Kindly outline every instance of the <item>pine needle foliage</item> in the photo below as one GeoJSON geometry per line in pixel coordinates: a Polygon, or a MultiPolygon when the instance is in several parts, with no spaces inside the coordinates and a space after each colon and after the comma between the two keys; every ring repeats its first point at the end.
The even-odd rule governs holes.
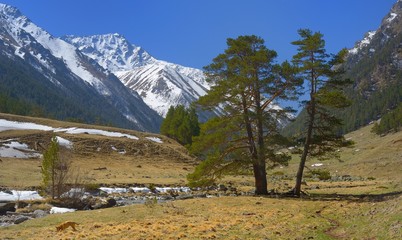
{"type": "Polygon", "coordinates": [[[302,29],[298,31],[300,36],[299,40],[292,42],[292,44],[298,47],[297,54],[293,56],[292,62],[298,67],[297,74],[300,78],[304,80],[309,95],[309,99],[303,102],[305,109],[305,126],[299,137],[304,146],[299,166],[294,193],[300,196],[303,172],[307,158],[312,157],[326,158],[336,157],[336,150],[346,144],[343,136],[337,133],[337,129],[342,125],[342,121],[334,115],[334,109],[341,109],[349,106],[350,102],[344,94],[344,87],[350,83],[350,81],[342,77],[344,72],[342,65],[348,50],[342,50],[336,55],[330,55],[326,53],[325,42],[321,33],[317,32],[313,33],[310,29],[302,29]]]}
{"type": "Polygon", "coordinates": [[[256,194],[267,194],[267,180],[266,175],[267,161],[271,164],[286,164],[288,157],[277,153],[279,146],[275,141],[268,141],[277,137],[281,120],[286,119],[290,110],[273,107],[275,102],[280,99],[288,99],[294,96],[295,86],[301,82],[292,77],[295,70],[290,63],[286,62],[281,65],[274,63],[278,53],[264,46],[264,40],[259,37],[253,35],[249,36],[240,36],[235,39],[227,38],[227,49],[221,54],[214,58],[212,63],[204,68],[208,79],[212,86],[208,93],[197,101],[197,105],[207,110],[212,110],[217,107],[223,108],[223,114],[208,121],[201,126],[200,136],[194,137],[191,152],[200,157],[203,161],[188,178],[190,185],[197,186],[211,184],[226,174],[237,174],[241,172],[253,172],[255,179],[256,194]]]}
{"type": "Polygon", "coordinates": [[[52,199],[56,198],[55,197],[56,189],[56,172],[57,164],[58,166],[60,160],[59,155],[59,145],[56,136],[53,136],[52,138],[49,146],[43,155],[42,168],[42,179],[44,188],[46,189],[50,187],[51,191],[52,199]]]}
{"type": "Polygon", "coordinates": [[[176,140],[183,145],[192,145],[192,136],[198,136],[200,132],[199,122],[198,121],[198,117],[194,108],[189,108],[187,109],[181,105],[175,106],[177,107],[171,106],[169,109],[166,116],[161,125],[161,129],[160,130],[162,134],[176,140]]]}

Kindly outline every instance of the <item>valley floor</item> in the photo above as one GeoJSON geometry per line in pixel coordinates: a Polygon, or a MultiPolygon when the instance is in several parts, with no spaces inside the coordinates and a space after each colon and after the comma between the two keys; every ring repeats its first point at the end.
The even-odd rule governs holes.
{"type": "Polygon", "coordinates": [[[228,197],[195,199],[148,205],[136,205],[98,210],[61,214],[50,215],[44,218],[36,219],[18,225],[7,227],[1,229],[0,239],[402,239],[402,195],[383,197],[378,196],[356,199],[328,198],[291,199],[258,197],[228,197]],[[73,221],[79,223],[76,232],[69,228],[61,232],[56,232],[56,226],[63,221],[73,221]]]}
{"type": "MultiPolygon", "coordinates": [[[[273,195],[269,197],[231,196],[179,200],[171,202],[146,204],[61,214],[54,214],[24,222],[20,224],[0,228],[0,239],[263,239],[402,239],[402,132],[380,137],[370,132],[371,125],[345,136],[356,143],[353,148],[340,149],[341,160],[334,159],[323,162],[310,160],[306,173],[306,183],[302,189],[309,195],[299,199],[273,195]],[[55,227],[65,221],[73,221],[79,223],[75,232],[70,228],[58,233],[55,227]],[[310,173],[314,170],[329,171],[331,179],[324,181],[318,179],[310,173]]],[[[78,134],[57,133],[58,136],[73,143],[73,150],[66,154],[70,159],[74,168],[84,177],[87,184],[124,187],[136,185],[151,186],[165,185],[176,186],[185,186],[187,173],[192,172],[197,163],[184,148],[172,140],[162,136],[119,129],[5,115],[0,116],[10,121],[31,122],[57,128],[93,128],[137,136],[138,140],[126,138],[87,134],[90,132],[78,134]]],[[[0,188],[5,189],[29,189],[36,188],[41,185],[40,158],[25,158],[1,157],[0,166],[0,188]]],[[[10,150],[13,141],[26,145],[31,149],[35,149],[36,143],[41,142],[46,147],[53,133],[41,130],[8,130],[0,132],[0,142],[5,150],[10,150]]],[[[288,192],[293,186],[299,157],[295,154],[288,167],[278,168],[268,171],[269,189],[279,193],[288,192]]],[[[247,195],[254,189],[252,176],[239,176],[224,178],[221,183],[228,187],[235,187],[238,195],[247,195]]]]}

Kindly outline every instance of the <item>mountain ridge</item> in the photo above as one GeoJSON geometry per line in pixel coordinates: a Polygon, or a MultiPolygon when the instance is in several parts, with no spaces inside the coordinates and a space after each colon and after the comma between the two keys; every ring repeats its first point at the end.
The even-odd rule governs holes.
{"type": "Polygon", "coordinates": [[[162,116],[165,116],[170,106],[183,105],[187,107],[201,96],[206,94],[206,92],[210,87],[202,70],[186,67],[176,64],[156,59],[140,47],[132,44],[120,34],[110,34],[87,36],[86,37],[68,36],[63,37],[63,39],[73,44],[85,54],[116,75],[122,82],[127,87],[137,92],[150,107],[156,111],[162,116]]]}
{"type": "MultiPolygon", "coordinates": [[[[45,91],[56,92],[65,99],[65,102],[70,102],[69,106],[72,110],[74,105],[83,112],[87,108],[98,108],[90,118],[103,118],[104,121],[113,123],[122,126],[139,130],[157,132],[162,119],[142,101],[141,97],[137,93],[126,88],[118,78],[102,67],[92,59],[80,52],[77,48],[61,39],[55,37],[32,22],[17,9],[5,4],[0,4],[0,46],[2,56],[13,62],[20,62],[17,66],[23,67],[21,60],[32,68],[25,68],[29,76],[35,72],[42,74],[48,82],[42,81],[35,73],[36,79],[21,79],[21,81],[38,81],[32,84],[43,84],[47,86],[45,91]]],[[[18,92],[20,89],[13,89],[9,86],[3,86],[3,92],[18,92]]],[[[30,97],[33,102],[46,101],[43,99],[35,99],[35,95],[30,97]]],[[[69,114],[62,114],[55,117],[67,117],[69,114]]],[[[28,98],[20,93],[18,98],[28,98]]],[[[48,103],[47,112],[51,108],[48,103]]],[[[41,95],[46,99],[46,93],[41,95]]]]}

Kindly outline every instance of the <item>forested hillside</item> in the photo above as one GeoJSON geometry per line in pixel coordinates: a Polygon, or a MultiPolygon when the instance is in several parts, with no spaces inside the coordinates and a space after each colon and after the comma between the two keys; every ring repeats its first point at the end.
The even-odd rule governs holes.
{"type": "Polygon", "coordinates": [[[101,110],[103,101],[95,98],[88,93],[75,91],[72,89],[68,90],[58,87],[43,77],[37,70],[18,59],[12,61],[7,57],[0,54],[0,112],[34,116],[48,117],[56,119],[70,120],[73,115],[75,120],[90,123],[106,124],[117,123],[130,127],[126,120],[115,118],[117,117],[108,116],[101,110]]]}

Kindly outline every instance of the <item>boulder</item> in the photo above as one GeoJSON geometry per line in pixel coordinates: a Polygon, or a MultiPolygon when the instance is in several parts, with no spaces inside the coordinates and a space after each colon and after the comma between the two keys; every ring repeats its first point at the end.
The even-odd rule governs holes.
{"type": "Polygon", "coordinates": [[[106,207],[111,207],[116,206],[117,202],[116,201],[114,198],[109,198],[105,201],[107,201],[107,205],[109,205],[106,207]]]}
{"type": "Polygon", "coordinates": [[[115,199],[113,198],[109,198],[105,200],[103,199],[94,199],[94,203],[92,204],[91,209],[96,209],[107,208],[115,206],[117,203],[115,199]]]}
{"type": "Polygon", "coordinates": [[[13,212],[15,212],[16,208],[15,210],[15,202],[0,202],[0,215],[5,215],[8,211],[13,212]]]}
{"type": "Polygon", "coordinates": [[[30,219],[29,217],[25,216],[19,216],[19,217],[15,219],[14,224],[19,224],[30,219]]]}
{"type": "Polygon", "coordinates": [[[195,197],[192,195],[180,195],[175,198],[177,200],[181,200],[192,199],[195,197]]]}
{"type": "Polygon", "coordinates": [[[35,210],[33,213],[34,218],[40,218],[45,216],[49,214],[48,213],[42,210],[38,209],[39,210],[35,210]]]}

